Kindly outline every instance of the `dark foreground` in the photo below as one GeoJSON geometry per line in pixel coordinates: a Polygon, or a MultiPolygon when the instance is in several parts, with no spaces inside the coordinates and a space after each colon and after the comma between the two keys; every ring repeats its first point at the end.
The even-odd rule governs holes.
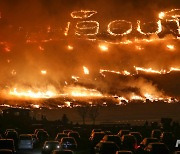
{"type": "MultiPolygon", "coordinates": [[[[34,124],[25,128],[16,128],[13,130],[9,130],[1,129],[1,134],[2,138],[1,140],[10,138],[14,140],[14,144],[17,154],[40,154],[51,153],[56,154],[53,150],[49,152],[43,151],[43,146],[45,141],[53,141],[57,140],[60,147],[59,151],[70,149],[76,154],[119,154],[115,151],[122,151],[126,150],[135,154],[144,154],[148,153],[155,154],[170,154],[174,153],[180,149],[176,145],[177,140],[180,139],[180,128],[179,123],[173,121],[169,118],[161,119],[161,123],[154,122],[150,123],[146,122],[143,126],[132,126],[129,124],[104,124],[94,126],[90,125],[83,126],[81,125],[73,125],[69,124],[61,125],[48,125],[47,123],[41,124],[34,124]],[[36,141],[33,145],[33,149],[29,150],[18,149],[19,143],[20,145],[21,135],[19,134],[31,134],[36,141]],[[79,135],[74,135],[77,144],[77,148],[73,148],[69,147],[63,148],[62,138],[58,139],[56,138],[58,133],[62,133],[66,136],[72,137],[72,131],[79,135]],[[156,148],[151,148],[156,145],[156,148]]],[[[0,141],[0,143],[0,149],[2,146],[0,141]]]]}

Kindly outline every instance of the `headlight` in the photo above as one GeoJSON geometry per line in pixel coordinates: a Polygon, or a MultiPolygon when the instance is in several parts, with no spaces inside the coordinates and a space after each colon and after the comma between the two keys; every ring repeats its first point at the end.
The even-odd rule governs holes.
{"type": "Polygon", "coordinates": [[[45,148],[48,149],[49,147],[50,146],[46,145],[45,148]]]}
{"type": "Polygon", "coordinates": [[[60,147],[61,146],[57,146],[58,150],[60,147]]]}

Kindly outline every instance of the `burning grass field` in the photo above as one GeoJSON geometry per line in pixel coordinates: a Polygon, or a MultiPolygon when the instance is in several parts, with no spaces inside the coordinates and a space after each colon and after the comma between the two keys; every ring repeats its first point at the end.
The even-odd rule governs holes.
{"type": "MultiPolygon", "coordinates": [[[[148,101],[153,102],[165,102],[171,104],[178,103],[180,98],[180,44],[180,14],[179,3],[174,2],[170,3],[158,1],[153,4],[154,8],[149,7],[152,2],[145,4],[142,8],[139,1],[137,6],[130,0],[120,5],[115,5],[116,3],[121,4],[122,2],[105,2],[106,7],[102,9],[100,0],[95,7],[92,3],[84,3],[83,7],[78,3],[62,3],[66,6],[67,10],[61,9],[61,2],[56,2],[60,7],[51,9],[46,3],[38,1],[33,3],[29,3],[28,7],[33,8],[35,12],[24,10],[24,14],[21,13],[19,8],[26,8],[27,4],[22,1],[17,2],[11,7],[10,2],[0,2],[1,15],[0,22],[0,89],[1,106],[27,108],[40,108],[57,109],[65,107],[75,106],[82,106],[85,104],[94,104],[107,105],[111,104],[122,105],[138,101],[143,104],[148,101]],[[128,13],[124,8],[129,7],[128,13]],[[162,3],[161,8],[157,7],[162,3]],[[52,13],[53,9],[57,11],[52,13]]],[[[52,6],[56,3],[51,2],[52,6]]]]}

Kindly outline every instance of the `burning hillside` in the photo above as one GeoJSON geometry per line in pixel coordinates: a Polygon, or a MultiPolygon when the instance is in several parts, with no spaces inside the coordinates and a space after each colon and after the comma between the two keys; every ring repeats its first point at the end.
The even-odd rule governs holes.
{"type": "Polygon", "coordinates": [[[0,63],[1,67],[0,74],[0,96],[8,105],[8,101],[17,100],[25,101],[30,100],[37,101],[53,99],[61,99],[65,102],[80,100],[110,99],[120,104],[124,101],[139,100],[146,102],[147,99],[151,101],[163,100],[170,103],[177,102],[180,98],[180,77],[180,44],[179,46],[180,38],[180,7],[174,2],[170,3],[158,1],[154,4],[154,8],[151,8],[149,2],[142,8],[141,2],[137,0],[138,7],[130,0],[117,8],[117,5],[122,3],[114,1],[109,4],[105,1],[106,8],[101,8],[101,0],[97,1],[95,6],[91,3],[82,2],[84,6],[75,1],[71,3],[60,1],[55,3],[48,1],[44,2],[38,1],[27,4],[20,0],[13,3],[9,1],[0,3],[1,18],[0,19],[0,63]],[[28,7],[33,8],[34,12],[24,9],[24,15],[20,10],[28,7]],[[159,10],[158,5],[163,3],[163,7],[159,10]],[[112,13],[107,12],[113,8],[112,13]],[[124,10],[126,6],[129,11],[124,10]],[[7,11],[12,9],[13,13],[7,11]],[[67,8],[62,7],[64,4],[67,8]]]}

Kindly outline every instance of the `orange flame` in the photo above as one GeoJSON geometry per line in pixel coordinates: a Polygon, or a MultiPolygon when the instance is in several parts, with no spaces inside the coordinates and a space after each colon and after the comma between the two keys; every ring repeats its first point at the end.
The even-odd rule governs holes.
{"type": "Polygon", "coordinates": [[[89,69],[87,67],[83,66],[83,68],[84,74],[89,75],[89,69]]]}

